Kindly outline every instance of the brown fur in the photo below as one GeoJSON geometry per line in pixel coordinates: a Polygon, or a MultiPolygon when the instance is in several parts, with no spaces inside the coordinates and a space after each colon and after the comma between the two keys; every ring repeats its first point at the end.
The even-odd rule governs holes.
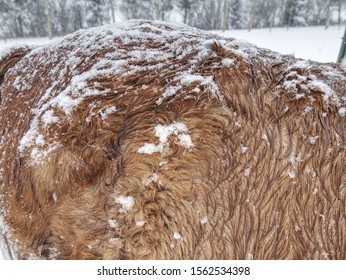
{"type": "MultiPolygon", "coordinates": [[[[54,66],[40,61],[43,53],[38,51],[23,58],[19,63],[35,65],[38,73],[30,82],[31,87],[18,94],[13,86],[16,77],[25,79],[26,73],[17,68],[6,75],[2,87],[3,97],[0,110],[0,150],[2,155],[1,198],[4,204],[2,211],[7,225],[13,230],[9,236],[15,241],[18,258],[100,259],[346,259],[346,219],[345,215],[346,175],[345,117],[340,116],[337,105],[323,100],[323,89],[302,87],[313,75],[327,84],[336,92],[340,99],[345,98],[346,72],[337,65],[308,62],[308,67],[295,67],[296,59],[290,56],[279,56],[267,50],[255,49],[260,52],[247,59],[218,43],[219,37],[214,36],[213,55],[198,63],[196,74],[213,77],[222,94],[216,97],[209,87],[196,83],[184,85],[178,94],[157,105],[158,91],[174,83],[171,78],[186,65],[187,57],[166,62],[167,66],[160,72],[150,70],[136,72],[124,79],[119,75],[90,78],[87,83],[91,87],[95,81],[109,94],[86,97],[68,117],[63,111],[53,108],[60,121],[40,130],[47,144],[57,141],[60,146],[39,162],[33,163],[30,155],[34,147],[30,147],[20,154],[18,150],[19,142],[29,127],[34,114],[31,110],[54,81],[54,77],[45,76],[46,70],[54,66]],[[142,154],[137,151],[145,143],[159,143],[153,128],[158,124],[169,124],[182,121],[188,128],[195,147],[188,149],[176,144],[177,136],[169,137],[170,148],[162,153],[142,154]],[[283,83],[298,76],[308,78],[295,86],[296,93],[304,93],[312,98],[295,99],[283,83]],[[134,197],[134,206],[125,213],[114,199],[119,195],[134,197]],[[114,104],[118,110],[103,120],[98,113],[90,116],[91,111],[99,112],[114,104]],[[221,61],[225,58],[235,59],[236,66],[222,66],[221,61]],[[154,173],[158,174],[158,180],[143,184],[154,173]],[[338,75],[332,81],[325,73],[326,69],[338,75]],[[117,220],[117,228],[110,227],[108,220],[117,220]],[[308,113],[302,113],[308,104],[312,108],[308,113]],[[309,137],[318,136],[315,143],[309,142],[309,137]],[[179,233],[183,239],[174,239],[174,232],[179,233]],[[143,226],[136,226],[137,221],[146,221],[143,226]],[[208,221],[201,224],[201,219],[206,216],[208,221]],[[201,90],[194,93],[196,86],[201,90]]],[[[115,40],[108,50],[99,51],[98,55],[78,65],[81,73],[112,49],[138,47],[130,44],[122,45],[115,40]]],[[[59,81],[60,92],[70,81],[72,73],[67,71],[64,81],[59,81]]],[[[60,60],[71,51],[56,46],[60,60]]],[[[146,41],[152,48],[164,48],[146,41]]],[[[23,54],[13,53],[14,61],[23,54]]],[[[1,61],[0,69],[9,68],[1,61]]]]}
{"type": "MultiPolygon", "coordinates": [[[[1,57],[0,70],[0,87],[3,82],[4,78],[4,77],[7,71],[11,68],[24,56],[31,50],[29,47],[18,47],[20,48],[15,48],[13,49],[9,52],[2,58],[1,57]]],[[[0,103],[1,101],[1,87],[0,89],[0,103]]]]}

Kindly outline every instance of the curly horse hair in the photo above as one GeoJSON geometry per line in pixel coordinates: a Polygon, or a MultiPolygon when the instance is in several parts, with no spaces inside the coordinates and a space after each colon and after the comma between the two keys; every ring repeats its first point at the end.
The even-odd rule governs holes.
{"type": "Polygon", "coordinates": [[[182,25],[138,20],[105,27],[79,31],[42,47],[13,49],[0,57],[1,100],[0,115],[0,171],[1,233],[13,258],[26,259],[38,258],[49,259],[346,259],[346,228],[345,205],[346,183],[346,94],[346,70],[337,64],[324,64],[279,54],[236,39],[227,39],[182,25]]]}

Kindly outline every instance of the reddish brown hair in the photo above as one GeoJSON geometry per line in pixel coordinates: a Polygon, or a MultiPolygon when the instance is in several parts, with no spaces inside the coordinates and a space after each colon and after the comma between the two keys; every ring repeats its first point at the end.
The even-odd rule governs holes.
{"type": "MultiPolygon", "coordinates": [[[[6,75],[3,83],[0,113],[1,191],[2,213],[19,258],[102,259],[346,259],[345,195],[346,191],[345,106],[346,72],[341,66],[300,60],[290,56],[285,56],[231,39],[225,39],[190,28],[154,22],[132,21],[117,27],[80,31],[67,37],[59,43],[36,49],[24,56],[6,75]]],[[[0,61],[0,72],[4,73],[12,64],[0,61]]],[[[12,53],[13,61],[25,54],[12,53]]]]}

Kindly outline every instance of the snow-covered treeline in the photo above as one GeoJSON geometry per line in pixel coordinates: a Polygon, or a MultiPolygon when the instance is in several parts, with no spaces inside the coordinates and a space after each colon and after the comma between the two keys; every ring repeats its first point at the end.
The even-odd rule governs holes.
{"type": "Polygon", "coordinates": [[[60,36],[74,31],[78,29],[91,27],[128,19],[156,19],[174,22],[180,22],[203,29],[246,29],[269,27],[279,27],[323,25],[327,28],[332,24],[343,24],[346,18],[346,0],[0,0],[0,37],[13,37],[60,36]]]}

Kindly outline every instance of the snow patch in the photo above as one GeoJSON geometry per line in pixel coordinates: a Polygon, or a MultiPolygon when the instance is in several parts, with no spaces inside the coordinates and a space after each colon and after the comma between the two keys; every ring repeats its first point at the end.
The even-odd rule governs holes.
{"type": "Polygon", "coordinates": [[[294,171],[292,171],[288,173],[290,179],[294,179],[295,177],[296,176],[294,171]]]}
{"type": "Polygon", "coordinates": [[[176,122],[178,123],[173,123],[169,125],[162,125],[160,124],[155,127],[155,136],[159,137],[160,142],[162,143],[166,143],[171,135],[177,135],[181,132],[187,132],[188,130],[185,124],[176,122]]]}
{"type": "Polygon", "coordinates": [[[304,170],[305,173],[311,175],[312,179],[315,180],[317,175],[315,171],[312,169],[308,167],[307,166],[304,170]]]}
{"type": "Polygon", "coordinates": [[[241,123],[237,121],[233,122],[236,124],[234,125],[240,128],[242,127],[241,123]]]}
{"type": "Polygon", "coordinates": [[[329,252],[328,254],[325,250],[322,254],[323,257],[327,260],[331,259],[329,257],[329,252]]]}
{"type": "Polygon", "coordinates": [[[183,85],[187,86],[188,85],[192,84],[196,84],[196,88],[192,91],[195,92],[200,92],[200,87],[203,86],[208,86],[208,87],[210,91],[214,96],[218,96],[221,98],[218,87],[214,80],[212,76],[209,76],[205,77],[200,75],[190,74],[190,70],[184,72],[180,75],[174,78],[173,81],[178,85],[175,85],[167,87],[162,95],[156,102],[157,105],[161,105],[166,98],[171,97],[178,94],[183,89],[183,85]]]}
{"type": "Polygon", "coordinates": [[[243,154],[248,152],[249,150],[249,148],[245,146],[241,147],[241,153],[243,154]]]}
{"type": "Polygon", "coordinates": [[[16,45],[8,47],[2,47],[2,49],[0,51],[0,60],[6,59],[5,58],[13,53],[17,50],[20,49],[24,49],[28,51],[32,48],[34,47],[32,46],[30,46],[26,43],[16,43],[16,45]]]}
{"type": "Polygon", "coordinates": [[[148,186],[149,184],[153,182],[154,184],[158,179],[159,177],[157,173],[153,173],[148,179],[144,180],[143,179],[143,184],[144,186],[148,186]]]}
{"type": "Polygon", "coordinates": [[[320,137],[318,136],[310,136],[308,139],[309,143],[313,145],[314,144],[316,143],[318,138],[320,137]]]}
{"type": "Polygon", "coordinates": [[[137,227],[143,227],[146,222],[144,221],[137,221],[136,224],[137,227]]]}
{"type": "Polygon", "coordinates": [[[43,127],[46,129],[47,128],[49,124],[56,123],[60,120],[60,118],[56,116],[54,116],[54,111],[52,110],[47,110],[42,116],[43,127]]]}
{"type": "Polygon", "coordinates": [[[159,167],[166,165],[168,162],[167,161],[163,161],[159,163],[159,167]]]}
{"type": "Polygon", "coordinates": [[[160,143],[157,145],[150,143],[146,143],[141,147],[138,150],[139,153],[147,154],[151,154],[157,152],[163,153],[165,148],[169,146],[168,139],[173,135],[177,136],[179,141],[175,141],[174,143],[181,146],[185,148],[191,148],[195,146],[192,142],[191,137],[188,133],[187,135],[188,129],[185,124],[177,122],[168,125],[164,125],[158,124],[155,128],[155,136],[159,138],[160,143]]]}
{"type": "MultiPolygon", "coordinates": [[[[305,76],[300,75],[297,71],[293,70],[287,74],[283,83],[282,88],[287,90],[291,92],[295,100],[299,100],[308,97],[311,103],[315,101],[314,97],[310,95],[306,95],[306,92],[301,92],[300,88],[304,91],[310,92],[319,91],[322,95],[323,99],[326,104],[330,103],[338,107],[342,104],[340,99],[334,90],[324,81],[318,78],[312,74],[305,76]]],[[[293,68],[297,66],[302,66],[299,68],[308,68],[313,65],[308,66],[308,62],[299,61],[294,64],[287,67],[287,71],[289,71],[293,68]]],[[[304,109],[304,114],[308,113],[312,110],[311,106],[306,105],[304,109]]],[[[338,78],[345,79],[341,74],[338,78]]],[[[280,89],[280,85],[277,87],[280,89]]]]}
{"type": "Polygon", "coordinates": [[[344,107],[340,107],[342,108],[339,108],[338,112],[341,117],[345,117],[346,113],[346,108],[344,107]]]}
{"type": "Polygon", "coordinates": [[[202,225],[207,223],[208,221],[208,217],[207,216],[203,216],[200,220],[200,222],[202,225]]]}
{"type": "Polygon", "coordinates": [[[122,208],[118,211],[121,213],[124,213],[128,211],[133,208],[134,202],[134,198],[131,196],[126,196],[120,195],[115,198],[115,202],[119,204],[121,204],[122,208]]]}
{"type": "Polygon", "coordinates": [[[107,108],[104,110],[100,112],[101,119],[104,120],[111,114],[117,111],[115,106],[110,106],[112,107],[107,108]]]}
{"type": "Polygon", "coordinates": [[[312,81],[310,81],[308,85],[309,87],[310,88],[314,90],[320,90],[324,93],[323,96],[324,101],[328,103],[331,99],[335,105],[339,105],[340,103],[339,97],[337,95],[334,90],[333,90],[324,82],[320,80],[318,80],[316,76],[309,76],[312,77],[312,81]]]}
{"type": "Polygon", "coordinates": [[[117,221],[114,219],[110,219],[109,221],[108,219],[108,224],[110,228],[116,228],[118,225],[117,221]]]}
{"type": "Polygon", "coordinates": [[[295,162],[301,162],[303,161],[300,156],[291,155],[290,159],[289,160],[290,163],[293,167],[295,164],[295,162]]]}
{"type": "Polygon", "coordinates": [[[36,142],[37,147],[40,147],[40,145],[42,149],[38,148],[33,148],[30,155],[32,164],[40,164],[44,163],[43,159],[48,158],[48,157],[51,153],[52,152],[57,149],[60,145],[56,143],[50,145],[49,144],[47,148],[42,148],[45,144],[46,143],[42,143],[41,145],[36,142]]]}
{"type": "Polygon", "coordinates": [[[174,232],[173,237],[175,240],[183,240],[183,238],[180,233],[176,232],[174,232]]]}
{"type": "Polygon", "coordinates": [[[311,107],[307,105],[306,105],[304,109],[304,112],[302,113],[306,114],[310,113],[312,111],[312,107],[311,107]]]}
{"type": "Polygon", "coordinates": [[[299,60],[295,62],[290,68],[308,68],[310,65],[307,61],[303,60],[299,60]]]}
{"type": "Polygon", "coordinates": [[[152,154],[156,152],[162,153],[164,149],[164,146],[161,144],[157,145],[150,143],[145,143],[143,146],[138,149],[138,152],[144,154],[152,154]]]}
{"type": "Polygon", "coordinates": [[[267,134],[263,133],[261,136],[261,139],[267,142],[269,141],[268,138],[267,134]]]}
{"type": "Polygon", "coordinates": [[[191,136],[187,134],[180,134],[182,135],[178,135],[179,142],[175,142],[175,143],[186,148],[190,148],[194,147],[194,144],[192,143],[191,136]]]}
{"type": "Polygon", "coordinates": [[[54,191],[52,194],[52,198],[55,203],[57,202],[58,198],[56,193],[54,191]]]}
{"type": "Polygon", "coordinates": [[[221,62],[222,66],[227,67],[232,66],[236,64],[236,60],[231,58],[223,58],[221,62]]]}
{"type": "Polygon", "coordinates": [[[297,100],[304,98],[305,98],[305,94],[304,93],[298,94],[299,93],[295,94],[294,98],[297,100]]]}

